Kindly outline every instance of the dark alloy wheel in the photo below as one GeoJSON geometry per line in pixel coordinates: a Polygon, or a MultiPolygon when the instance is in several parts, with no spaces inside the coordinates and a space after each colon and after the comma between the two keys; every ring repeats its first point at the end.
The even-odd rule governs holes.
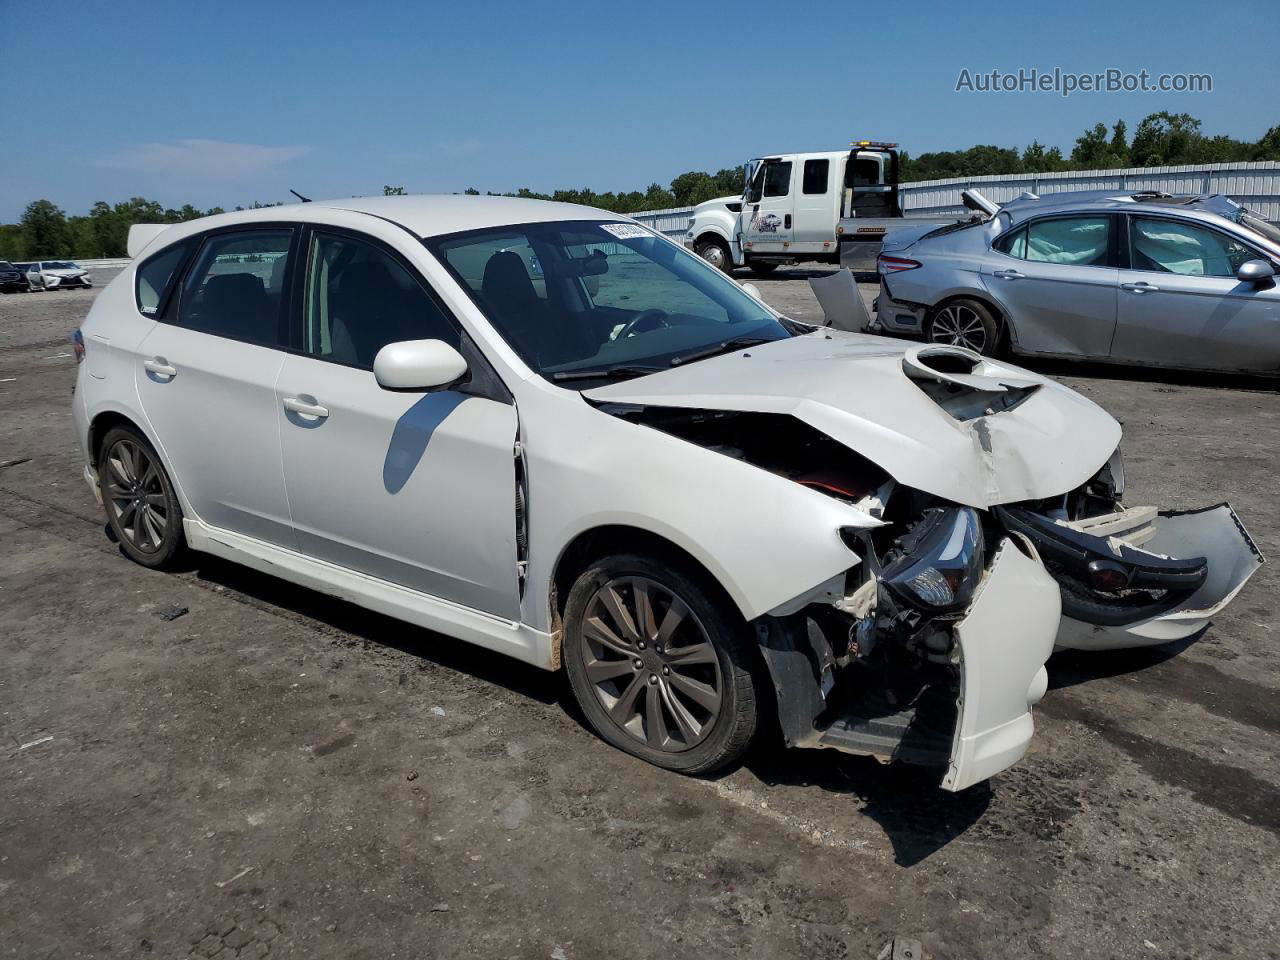
{"type": "Polygon", "coordinates": [[[743,640],[743,624],[692,577],[639,556],[605,559],[578,578],[566,607],[566,665],[576,697],[595,729],[609,742],[662,767],[690,772],[704,772],[727,764],[743,752],[756,726],[756,711],[749,650],[743,640]]]}
{"type": "Polygon", "coordinates": [[[153,448],[138,432],[126,427],[116,427],[104,439],[98,466],[99,481],[109,524],[125,553],[135,561],[149,567],[161,567],[170,564],[183,547],[182,513],[170,481],[153,448]]]}
{"type": "Polygon", "coordinates": [[[982,303],[969,299],[959,299],[944,304],[931,315],[926,326],[926,337],[930,342],[964,347],[985,355],[994,355],[998,342],[998,329],[992,312],[982,303]]]}

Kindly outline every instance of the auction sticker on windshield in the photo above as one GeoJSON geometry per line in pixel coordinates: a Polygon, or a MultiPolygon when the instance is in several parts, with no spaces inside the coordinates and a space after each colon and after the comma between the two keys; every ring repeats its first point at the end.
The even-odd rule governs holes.
{"type": "Polygon", "coordinates": [[[637,225],[626,223],[603,223],[599,226],[607,232],[621,240],[630,239],[643,239],[651,236],[650,232],[637,225]]]}

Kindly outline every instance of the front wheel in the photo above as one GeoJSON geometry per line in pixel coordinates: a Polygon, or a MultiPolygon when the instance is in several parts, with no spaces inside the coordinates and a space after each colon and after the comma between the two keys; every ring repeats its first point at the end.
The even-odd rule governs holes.
{"type": "Polygon", "coordinates": [[[965,298],[948,302],[935,310],[926,321],[924,332],[927,340],[933,343],[960,346],[984,355],[994,355],[998,346],[998,328],[994,314],[987,306],[979,301],[965,298]]]}
{"type": "Polygon", "coordinates": [[[575,697],[595,731],[610,744],[660,767],[690,774],[710,772],[734,761],[747,749],[759,721],[748,629],[728,603],[696,572],[638,555],[623,555],[599,560],[579,576],[568,596],[565,613],[564,660],[575,697]]]}
{"type": "Polygon", "coordinates": [[[137,430],[124,426],[111,429],[104,439],[98,464],[98,476],[109,526],[125,554],[139,564],[153,568],[170,567],[180,556],[185,547],[181,508],[170,480],[153,447],[137,430]]]}
{"type": "Polygon", "coordinates": [[[699,243],[696,248],[697,255],[713,266],[725,273],[731,273],[734,267],[728,246],[721,240],[707,240],[699,243]]]}

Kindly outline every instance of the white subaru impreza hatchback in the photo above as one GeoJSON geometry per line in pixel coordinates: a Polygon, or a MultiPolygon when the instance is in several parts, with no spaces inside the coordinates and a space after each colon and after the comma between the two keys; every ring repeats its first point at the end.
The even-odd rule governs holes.
{"type": "Polygon", "coordinates": [[[231,213],[168,227],[134,227],[131,264],[102,292],[75,338],[80,364],[73,410],[90,482],[126,555],[159,568],[187,549],[215,554],[547,669],[564,668],[585,716],[606,741],[660,766],[693,773],[726,765],[744,751],[766,710],[774,711],[787,743],[935,765],[942,788],[960,790],[1016,762],[1026,750],[1054,644],[1096,647],[1162,642],[1199,631],[1262,561],[1229,506],[1178,514],[1121,506],[1120,426],[1094,403],[1046,379],[955,347],[917,347],[795,323],[677,244],[615,214],[577,206],[506,198],[445,196],[356,199],[231,213]]]}

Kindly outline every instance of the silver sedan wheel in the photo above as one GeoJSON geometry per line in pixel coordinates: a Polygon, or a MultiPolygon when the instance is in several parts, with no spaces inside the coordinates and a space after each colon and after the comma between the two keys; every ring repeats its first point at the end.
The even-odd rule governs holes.
{"type": "Polygon", "coordinates": [[[718,719],[723,701],[719,659],[705,629],[688,605],[665,586],[645,577],[622,577],[600,586],[589,602],[583,618],[581,656],[593,693],[613,724],[648,747],[666,752],[684,752],[706,739],[718,719]]]}
{"type": "Polygon", "coordinates": [[[169,531],[170,516],[158,466],[148,451],[132,440],[119,440],[111,447],[106,459],[107,468],[104,480],[104,495],[116,519],[120,532],[142,553],[155,553],[161,548],[169,531]]]}
{"type": "Polygon", "coordinates": [[[939,311],[933,319],[930,332],[931,342],[960,346],[982,353],[987,345],[987,333],[982,319],[973,309],[962,304],[952,304],[939,311]]]}

